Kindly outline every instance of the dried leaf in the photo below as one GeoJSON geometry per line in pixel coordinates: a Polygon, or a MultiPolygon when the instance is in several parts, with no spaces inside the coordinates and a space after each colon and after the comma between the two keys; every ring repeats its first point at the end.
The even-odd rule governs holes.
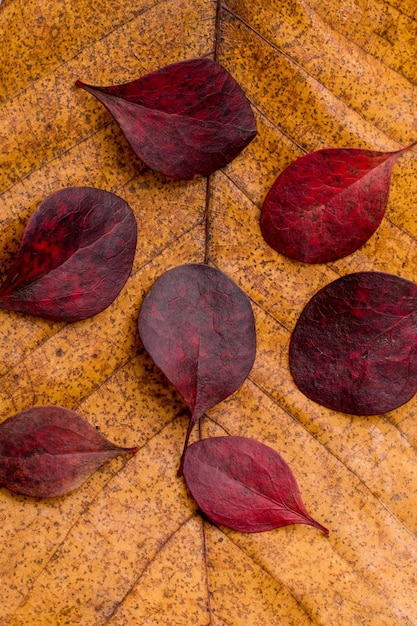
{"type": "Polygon", "coordinates": [[[269,191],[263,203],[260,226],[264,239],[275,250],[295,260],[311,263],[323,263],[335,260],[352,253],[366,242],[377,229],[385,213],[388,199],[390,180],[393,167],[399,156],[411,148],[413,144],[396,152],[380,152],[358,149],[340,148],[319,150],[301,157],[288,166],[278,177],[269,191]]]}
{"type": "Polygon", "coordinates": [[[233,393],[244,381],[253,365],[256,349],[256,338],[253,312],[248,297],[237,285],[222,272],[205,264],[186,264],[168,271],[154,283],[143,303],[139,318],[139,331],[143,344],[154,361],[182,395],[192,414],[186,442],[193,426],[203,413],[233,393]]]}
{"type": "Polygon", "coordinates": [[[120,85],[105,87],[90,86],[77,79],[76,84],[96,97],[116,119],[123,133],[137,155],[146,165],[175,179],[190,179],[200,175],[205,176],[232,161],[256,135],[256,123],[249,102],[238,84],[223,67],[207,58],[200,58],[168,65],[135,81],[120,85]]]}
{"type": "Polygon", "coordinates": [[[0,307],[19,312],[40,316],[49,320],[71,322],[91,317],[109,306],[122,289],[131,271],[136,246],[137,228],[134,216],[128,204],[121,198],[110,192],[88,187],[73,187],[56,192],[43,201],[28,223],[17,255],[0,290],[0,307]]]}
{"type": "MultiPolygon", "coordinates": [[[[119,445],[141,444],[140,460],[120,457],[106,464],[70,497],[28,503],[1,490],[1,622],[8,626],[159,624],[228,625],[417,625],[417,601],[414,593],[417,555],[416,425],[417,397],[385,418],[351,419],[315,404],[296,389],[289,373],[287,347],[298,315],[311,295],[338,276],[328,267],[295,263],[270,249],[267,256],[259,228],[259,207],[278,172],[299,155],[299,146],[310,152],[326,146],[368,146],[395,151],[390,136],[405,145],[416,139],[417,28],[415,2],[397,0],[368,2],[331,0],[249,2],[245,0],[141,2],[61,2],[4,0],[0,10],[1,208],[0,258],[5,259],[34,208],[33,197],[44,198],[66,185],[86,185],[111,190],[125,198],[140,217],[140,244],[136,254],[137,270],[110,309],[85,323],[59,325],[0,311],[1,414],[4,418],[35,404],[58,404],[93,417],[103,433],[119,445]],[[199,517],[186,495],[186,485],[174,477],[185,429],[179,394],[149,365],[150,357],[138,349],[137,316],[142,293],[169,268],[200,260],[206,255],[250,296],[256,319],[258,343],[256,365],[240,390],[209,411],[201,429],[204,437],[232,434],[254,438],[275,448],[291,466],[309,512],[331,530],[329,541],[313,528],[293,526],[259,534],[229,533],[199,517]],[[213,50],[253,103],[259,134],[234,161],[213,176],[207,196],[205,178],[174,185],[139,163],[107,109],[72,85],[77,77],[102,84],[127,81],[179,59],[213,55],[213,50]],[[135,437],[123,443],[127,429],[135,437]]],[[[337,264],[341,274],[375,268],[417,281],[417,221],[414,216],[417,196],[417,160],[408,152],[395,165],[389,201],[389,215],[364,249],[337,264]]]]}
{"type": "Polygon", "coordinates": [[[278,453],[271,448],[253,439],[242,437],[215,437],[202,440],[188,447],[185,456],[183,473],[186,484],[201,510],[214,522],[242,532],[260,532],[292,524],[307,524],[317,528],[329,535],[329,531],[311,517],[304,507],[296,480],[289,466],[278,453]]]}
{"type": "Polygon", "coordinates": [[[36,497],[51,497],[63,495],[77,488],[97,469],[108,460],[122,454],[135,453],[137,448],[122,448],[111,443],[82,417],[73,411],[57,406],[38,406],[14,415],[0,424],[0,485],[18,494],[36,497]]]}
{"type": "Polygon", "coordinates": [[[417,284],[394,275],[378,272],[359,272],[342,277],[323,288],[308,302],[299,319],[292,335],[290,346],[290,366],[295,382],[303,393],[320,404],[342,412],[359,415],[373,415],[393,410],[408,401],[417,392],[417,284]]]}

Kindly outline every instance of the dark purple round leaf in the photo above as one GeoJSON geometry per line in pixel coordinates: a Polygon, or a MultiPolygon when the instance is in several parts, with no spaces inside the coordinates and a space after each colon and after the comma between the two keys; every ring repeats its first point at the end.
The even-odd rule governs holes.
{"type": "Polygon", "coordinates": [[[40,316],[47,319],[71,322],[91,317],[109,306],[122,289],[131,271],[136,247],[137,233],[136,221],[129,205],[121,198],[110,192],[88,187],[75,187],[58,191],[43,201],[28,223],[17,255],[0,290],[0,307],[19,312],[40,316]]]}
{"type": "Polygon", "coordinates": [[[139,331],[143,344],[154,361],[181,394],[191,411],[194,423],[207,410],[234,392],[244,381],[253,365],[256,349],[256,342],[254,318],[250,302],[245,293],[229,278],[222,272],[204,264],[188,264],[169,270],[154,283],[143,303],[139,318],[139,331]]]}
{"type": "Polygon", "coordinates": [[[212,521],[242,532],[260,532],[292,524],[305,524],[313,526],[328,534],[328,530],[310,517],[303,504],[296,480],[290,468],[280,455],[271,448],[253,439],[241,437],[216,437],[200,441],[189,446],[185,453],[183,473],[187,486],[199,507],[212,521]]]}
{"type": "Polygon", "coordinates": [[[205,176],[232,161],[256,135],[256,123],[249,102],[238,84],[222,66],[206,58],[198,58],[169,65],[127,84],[104,87],[92,86],[77,80],[76,85],[86,90],[98,99],[114,117],[137,156],[149,167],[176,179],[191,179],[198,175],[205,176]]]}
{"type": "Polygon", "coordinates": [[[295,260],[311,263],[325,263],[351,254],[366,242],[377,229],[386,211],[392,169],[398,157],[415,144],[395,152],[380,152],[358,149],[340,148],[319,150],[301,157],[288,166],[278,177],[267,194],[263,204],[260,224],[263,237],[273,249],[295,260]]]}
{"type": "Polygon", "coordinates": [[[74,412],[59,406],[38,406],[14,415],[0,424],[0,485],[18,494],[36,497],[51,497],[63,495],[75,489],[106,461],[122,454],[135,453],[138,448],[122,448],[111,443],[82,417],[74,412]]]}
{"type": "Polygon", "coordinates": [[[417,286],[414,282],[389,274],[377,272],[361,272],[348,275],[338,279],[320,290],[306,305],[292,334],[290,346],[290,368],[296,384],[305,395],[322,405],[343,412],[358,415],[380,414],[394,409],[408,401],[417,392],[417,286]]]}

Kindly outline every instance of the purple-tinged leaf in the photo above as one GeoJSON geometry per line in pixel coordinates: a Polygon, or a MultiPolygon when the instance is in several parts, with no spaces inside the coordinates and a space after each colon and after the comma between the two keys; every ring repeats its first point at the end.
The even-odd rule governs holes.
{"type": "Polygon", "coordinates": [[[256,135],[256,123],[249,102],[238,84],[222,66],[206,58],[198,58],[169,65],[129,83],[105,87],[92,86],[77,80],[75,84],[95,96],[115,118],[127,140],[138,157],[149,167],[175,179],[191,179],[197,176],[205,176],[232,161],[256,135]]]}
{"type": "Polygon", "coordinates": [[[370,415],[388,412],[407,402],[417,392],[417,284],[394,275],[371,271],[350,274],[338,279],[321,289],[306,305],[293,332],[290,345],[290,369],[297,386],[307,396],[318,403],[335,410],[356,415],[370,415]]]}
{"type": "Polygon", "coordinates": [[[229,278],[222,272],[204,264],[188,264],[169,270],[154,283],[143,303],[139,318],[139,332],[144,346],[154,361],[182,395],[192,414],[186,444],[193,426],[203,413],[236,391],[244,381],[253,365],[256,349],[256,340],[254,318],[250,302],[245,293],[229,278]]]}
{"type": "Polygon", "coordinates": [[[0,290],[0,308],[39,316],[50,320],[71,322],[91,317],[109,306],[122,289],[131,271],[136,247],[137,233],[136,221],[129,205],[121,198],[110,192],[88,187],[73,187],[56,192],[43,201],[29,221],[16,257],[0,290]]]}
{"type": "Polygon", "coordinates": [[[253,439],[229,436],[205,439],[189,446],[185,453],[183,473],[187,486],[200,509],[214,522],[242,532],[260,532],[292,524],[305,524],[314,526],[328,535],[329,531],[311,517],[304,507],[296,480],[289,466],[278,453],[271,448],[253,439]]]}
{"type": "Polygon", "coordinates": [[[136,453],[137,448],[123,448],[111,443],[82,417],[73,411],[57,406],[38,406],[14,415],[0,424],[0,485],[17,494],[36,497],[51,497],[63,495],[77,488],[96,470],[107,461],[119,455],[136,453]]]}

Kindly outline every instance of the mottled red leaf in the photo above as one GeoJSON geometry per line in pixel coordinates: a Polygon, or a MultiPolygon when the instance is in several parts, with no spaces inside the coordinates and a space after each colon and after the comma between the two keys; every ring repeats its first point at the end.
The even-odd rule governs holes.
{"type": "Polygon", "coordinates": [[[244,381],[253,365],[256,349],[256,338],[253,312],[248,297],[235,283],[222,272],[205,264],[188,264],[169,270],[154,283],[143,303],[139,318],[139,332],[144,346],[154,361],[182,395],[192,414],[186,442],[193,426],[206,410],[212,407],[234,392],[244,381]]]}
{"type": "Polygon", "coordinates": [[[260,224],[263,237],[273,249],[295,260],[311,263],[325,263],[345,256],[352,253],[366,242],[377,229],[384,215],[388,200],[390,180],[393,167],[398,157],[416,144],[395,152],[380,152],[358,149],[342,148],[324,149],[303,156],[292,163],[279,175],[269,191],[263,203],[260,224]]]}
{"type": "Polygon", "coordinates": [[[96,97],[114,117],[137,156],[148,166],[175,179],[190,179],[198,175],[205,176],[229,163],[256,136],[256,123],[249,102],[238,84],[222,66],[206,58],[200,58],[169,65],[129,83],[106,87],[92,86],[77,80],[76,84],[96,97]]]}
{"type": "Polygon", "coordinates": [[[29,221],[23,236],[20,248],[4,283],[0,288],[0,308],[40,316],[50,320],[71,322],[91,317],[109,306],[123,287],[131,271],[136,246],[137,230],[135,218],[128,204],[121,198],[110,192],[88,187],[74,187],[58,191],[42,202],[29,221]]]}
{"type": "Polygon", "coordinates": [[[304,507],[296,480],[289,466],[275,450],[253,439],[242,437],[214,437],[197,442],[188,447],[185,454],[183,473],[187,486],[199,507],[212,521],[242,532],[260,532],[292,524],[305,524],[313,526],[328,534],[329,531],[311,517],[304,507]]]}
{"type": "Polygon", "coordinates": [[[409,400],[417,392],[417,284],[394,275],[377,272],[359,272],[342,277],[323,288],[309,301],[302,313],[293,332],[290,345],[290,369],[296,383],[305,395],[324,406],[347,413],[359,415],[372,415],[391,411],[409,400]]]}
{"type": "Polygon", "coordinates": [[[106,461],[122,454],[135,453],[138,448],[122,448],[111,443],[82,417],[73,411],[57,406],[38,406],[14,415],[0,424],[0,485],[15,493],[35,497],[51,497],[63,495],[75,489],[106,461]]]}

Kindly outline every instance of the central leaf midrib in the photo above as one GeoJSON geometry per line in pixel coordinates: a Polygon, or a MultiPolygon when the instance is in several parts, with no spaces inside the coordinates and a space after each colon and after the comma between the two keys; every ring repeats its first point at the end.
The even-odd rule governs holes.
{"type": "Polygon", "coordinates": [[[320,210],[322,212],[326,211],[329,205],[337,198],[346,193],[353,187],[359,183],[362,183],[368,177],[372,176],[378,168],[384,165],[393,155],[387,157],[384,161],[380,163],[374,168],[370,169],[363,173],[355,180],[336,190],[326,202],[317,202],[306,206],[307,212],[309,213],[320,210]]]}
{"type": "MultiPolygon", "coordinates": [[[[226,478],[243,487],[260,498],[267,500],[274,504],[276,508],[281,508],[293,514],[298,515],[302,515],[297,511],[295,511],[287,506],[283,500],[278,501],[267,495],[268,494],[261,493],[254,488],[253,488],[231,475],[226,473],[223,469],[205,462],[205,465],[212,470],[216,470],[226,476],[226,478]]],[[[301,516],[305,517],[304,515],[301,516]]]]}

